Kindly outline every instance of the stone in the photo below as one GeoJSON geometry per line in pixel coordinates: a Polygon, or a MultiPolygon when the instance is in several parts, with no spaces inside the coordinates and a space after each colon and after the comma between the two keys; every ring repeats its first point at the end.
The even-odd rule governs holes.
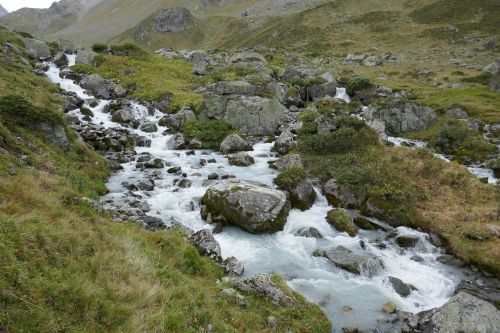
{"type": "Polygon", "coordinates": [[[130,109],[120,109],[114,113],[112,117],[112,121],[123,125],[130,124],[131,124],[137,121],[135,118],[133,111],[130,109]]]}
{"type": "Polygon", "coordinates": [[[242,263],[238,261],[235,257],[230,257],[226,259],[225,259],[222,265],[225,274],[227,274],[231,276],[236,275],[236,276],[240,276],[242,275],[244,271],[244,267],[242,263]]]}
{"type": "Polygon", "coordinates": [[[495,61],[489,64],[483,68],[482,72],[486,73],[490,73],[494,75],[499,72],[500,68],[500,59],[496,59],[495,61]]]}
{"type": "Polygon", "coordinates": [[[382,306],[382,310],[386,313],[388,314],[392,314],[396,312],[397,308],[396,309],[396,305],[391,302],[388,302],[382,306]]]}
{"type": "Polygon", "coordinates": [[[80,82],[80,86],[84,89],[91,91],[93,94],[97,95],[101,95],[104,93],[106,93],[107,87],[106,81],[98,74],[92,74],[82,78],[80,82]]]}
{"type": "Polygon", "coordinates": [[[358,216],[353,219],[354,224],[358,227],[363,230],[374,230],[378,228],[369,220],[363,217],[359,216],[358,216]]]}
{"type": "Polygon", "coordinates": [[[388,283],[394,290],[396,293],[403,297],[407,297],[411,294],[412,288],[411,286],[405,283],[400,279],[395,277],[390,276],[386,278],[385,277],[384,282],[388,283]]]}
{"type": "Polygon", "coordinates": [[[322,100],[326,97],[331,97],[331,98],[335,97],[337,89],[336,84],[335,82],[329,82],[331,83],[326,83],[307,87],[306,94],[307,92],[306,100],[318,101],[322,100]]]}
{"type": "Polygon", "coordinates": [[[342,246],[339,246],[334,249],[320,250],[316,250],[312,255],[319,257],[325,257],[336,266],[354,274],[367,276],[368,277],[372,277],[378,274],[384,267],[382,260],[374,255],[367,253],[357,254],[342,246]]]}
{"type": "Polygon", "coordinates": [[[249,155],[245,153],[236,153],[238,154],[228,156],[228,161],[230,165],[235,166],[241,166],[243,167],[255,164],[255,162],[254,158],[249,155]]]}
{"type": "Polygon", "coordinates": [[[66,151],[70,148],[70,143],[66,131],[65,127],[61,124],[57,124],[46,121],[42,121],[32,126],[37,130],[40,131],[45,138],[56,145],[63,150],[66,151]]]}
{"type": "Polygon", "coordinates": [[[155,122],[147,121],[148,122],[143,122],[140,126],[140,130],[141,130],[147,133],[153,133],[158,131],[158,128],[155,122]]]}
{"type": "Polygon", "coordinates": [[[358,231],[356,226],[354,225],[352,217],[348,213],[344,211],[336,210],[332,210],[328,212],[326,219],[328,223],[334,227],[337,231],[342,232],[346,232],[352,237],[356,236],[358,231]]]}
{"type": "Polygon", "coordinates": [[[296,231],[294,234],[296,236],[311,238],[316,238],[318,239],[323,238],[322,234],[316,228],[312,227],[305,227],[296,231]]]}
{"type": "Polygon", "coordinates": [[[169,8],[167,9],[163,9],[155,13],[153,17],[153,29],[158,32],[165,33],[169,32],[178,33],[185,32],[189,27],[193,19],[193,18],[189,10],[185,8],[169,8]]]}
{"type": "Polygon", "coordinates": [[[167,146],[171,149],[176,150],[180,150],[185,149],[185,139],[183,134],[179,133],[174,135],[173,135],[167,143],[167,146]]]}
{"type": "Polygon", "coordinates": [[[359,195],[351,190],[343,188],[338,184],[336,180],[332,178],[325,183],[323,187],[323,191],[327,199],[330,204],[337,207],[358,208],[362,207],[366,200],[367,199],[363,195],[359,195]]]}
{"type": "Polygon", "coordinates": [[[221,251],[219,243],[215,239],[212,234],[212,232],[208,229],[203,229],[191,235],[188,239],[191,244],[197,248],[198,252],[202,255],[207,257],[216,262],[222,262],[221,251]]]}
{"type": "Polygon", "coordinates": [[[295,136],[290,130],[286,130],[275,140],[274,146],[275,150],[281,154],[285,154],[289,152],[296,144],[295,140],[295,136]]]}
{"type": "Polygon", "coordinates": [[[67,55],[63,52],[58,52],[54,57],[53,62],[60,68],[68,66],[69,59],[68,59],[67,55]]]}
{"type": "Polygon", "coordinates": [[[77,50],[77,55],[75,60],[75,64],[89,65],[93,63],[94,59],[97,55],[97,53],[91,50],[77,50]]]}
{"type": "Polygon", "coordinates": [[[230,134],[225,138],[221,144],[219,149],[221,153],[226,154],[234,153],[244,151],[250,151],[252,150],[252,146],[238,135],[236,134],[230,134]]]}
{"type": "Polygon", "coordinates": [[[465,119],[468,117],[468,113],[464,109],[457,107],[459,108],[454,108],[447,111],[447,115],[457,119],[465,119]]]}
{"type": "Polygon", "coordinates": [[[45,60],[51,57],[51,53],[49,48],[46,43],[40,40],[35,39],[31,38],[23,38],[22,40],[25,47],[29,56],[34,59],[37,60],[45,60]]]}
{"type": "Polygon", "coordinates": [[[410,248],[414,247],[419,241],[419,239],[418,237],[408,236],[399,236],[395,238],[395,241],[397,245],[403,248],[410,248]]]}
{"type": "Polygon", "coordinates": [[[478,333],[489,333],[500,332],[500,312],[493,305],[467,293],[460,292],[445,303],[442,307],[422,312],[416,315],[414,319],[409,321],[413,329],[417,329],[423,332],[427,332],[446,333],[451,332],[478,333]]]}
{"type": "Polygon", "coordinates": [[[292,296],[290,296],[281,289],[277,284],[272,281],[272,276],[269,274],[265,274],[263,273],[250,277],[239,279],[234,282],[234,286],[235,288],[244,292],[249,292],[264,296],[270,299],[275,305],[280,306],[290,306],[296,303],[296,299],[292,296]]]}
{"type": "Polygon", "coordinates": [[[250,305],[246,298],[240,294],[233,288],[226,288],[219,292],[218,297],[223,297],[229,300],[230,301],[234,302],[240,306],[244,308],[248,308],[250,305]]]}
{"type": "Polygon", "coordinates": [[[396,134],[409,131],[421,131],[426,129],[437,122],[438,118],[437,114],[432,108],[412,103],[402,103],[397,101],[393,101],[386,106],[371,106],[365,109],[364,114],[365,120],[368,124],[372,123],[376,120],[380,120],[385,124],[385,128],[389,133],[396,134]]]}
{"type": "Polygon", "coordinates": [[[122,87],[123,86],[118,85],[117,84],[113,90],[113,91],[116,96],[116,97],[120,98],[124,98],[127,94],[127,90],[122,87]]]}
{"type": "Polygon", "coordinates": [[[294,183],[288,190],[290,194],[291,203],[293,208],[297,208],[303,211],[311,208],[316,200],[317,196],[313,186],[310,182],[305,180],[294,183]]]}
{"type": "Polygon", "coordinates": [[[272,330],[276,330],[277,328],[277,321],[276,317],[273,316],[269,316],[267,319],[267,327],[272,330]]]}
{"type": "Polygon", "coordinates": [[[374,56],[369,56],[364,59],[363,61],[363,65],[367,67],[374,67],[382,65],[382,61],[381,57],[377,55],[372,55],[374,56]]]}
{"type": "Polygon", "coordinates": [[[207,206],[207,210],[214,216],[222,215],[229,223],[238,226],[251,233],[270,233],[283,230],[291,205],[285,192],[269,188],[260,184],[241,181],[219,181],[209,187],[200,202],[207,206]]]}
{"type": "Polygon", "coordinates": [[[159,123],[161,126],[165,126],[170,128],[176,131],[182,130],[187,122],[191,122],[196,120],[196,116],[190,107],[185,107],[176,113],[167,115],[161,119],[159,123]]]}
{"type": "Polygon", "coordinates": [[[292,154],[284,156],[283,156],[275,162],[274,163],[274,167],[279,171],[283,171],[285,170],[293,167],[298,168],[303,168],[303,165],[301,157],[299,154],[292,154]]]}
{"type": "Polygon", "coordinates": [[[145,228],[149,230],[155,231],[165,229],[166,227],[162,219],[157,217],[148,216],[144,216],[142,219],[145,225],[145,228]]]}
{"type": "Polygon", "coordinates": [[[457,294],[461,292],[464,292],[474,296],[482,300],[490,303],[494,305],[498,308],[500,308],[500,289],[496,280],[495,279],[489,280],[482,279],[478,281],[474,280],[472,281],[462,280],[455,289],[454,294],[457,294]]]}
{"type": "Polygon", "coordinates": [[[200,139],[194,138],[189,142],[188,147],[190,149],[201,149],[203,145],[200,139]]]}

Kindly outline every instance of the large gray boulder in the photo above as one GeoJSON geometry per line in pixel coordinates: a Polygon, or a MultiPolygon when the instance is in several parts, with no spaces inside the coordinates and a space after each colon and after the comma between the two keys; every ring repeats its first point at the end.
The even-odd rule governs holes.
{"type": "Polygon", "coordinates": [[[301,157],[299,154],[291,154],[289,155],[283,156],[280,158],[275,162],[274,163],[274,167],[279,171],[283,171],[287,169],[292,167],[301,168],[303,167],[303,165],[301,157]]]}
{"type": "Polygon", "coordinates": [[[247,154],[242,152],[241,152],[234,155],[228,156],[228,161],[230,165],[234,166],[238,166],[245,167],[250,165],[255,164],[255,162],[254,158],[247,154]]]}
{"type": "Polygon", "coordinates": [[[292,185],[289,189],[292,207],[297,208],[304,211],[311,208],[316,200],[317,196],[313,186],[309,181],[303,180],[292,185]]]}
{"type": "Polygon", "coordinates": [[[106,80],[102,78],[99,74],[90,74],[92,75],[85,76],[80,82],[80,86],[85,89],[88,90],[95,95],[99,95],[108,94],[107,89],[107,85],[106,80]]]}
{"type": "Polygon", "coordinates": [[[54,57],[54,58],[53,62],[59,67],[66,67],[68,64],[69,60],[67,56],[64,52],[60,51],[54,57]]]}
{"type": "Polygon", "coordinates": [[[202,255],[207,257],[218,263],[222,262],[221,251],[220,246],[213,236],[211,231],[207,229],[203,229],[193,234],[188,238],[191,244],[197,248],[198,252],[202,255]]]}
{"type": "Polygon", "coordinates": [[[323,187],[323,191],[329,203],[334,206],[341,207],[354,208],[358,208],[362,207],[366,200],[365,195],[355,193],[354,191],[340,186],[336,180],[332,178],[325,183],[323,187]]]}
{"type": "Polygon", "coordinates": [[[277,284],[272,281],[272,276],[269,274],[256,274],[258,275],[237,280],[234,283],[234,287],[239,290],[244,292],[248,292],[264,296],[272,300],[273,304],[280,306],[288,306],[293,305],[296,301],[296,299],[284,292],[277,284]]]}
{"type": "Polygon", "coordinates": [[[264,94],[266,90],[262,87],[253,85],[245,81],[221,81],[210,86],[209,89],[212,92],[219,95],[251,95],[264,94]]]}
{"type": "Polygon", "coordinates": [[[338,246],[336,249],[316,250],[312,255],[319,257],[325,257],[336,266],[349,272],[359,275],[364,275],[368,277],[372,277],[379,273],[384,267],[383,263],[380,258],[368,253],[355,253],[348,249],[342,246],[338,246]]]}
{"type": "Polygon", "coordinates": [[[91,50],[77,50],[77,55],[75,60],[75,64],[88,65],[93,63],[94,59],[97,55],[97,53],[91,50]]]}
{"type": "Polygon", "coordinates": [[[45,42],[36,39],[28,38],[23,38],[23,43],[27,51],[27,53],[30,58],[38,60],[38,59],[43,60],[47,59],[51,57],[51,53],[49,48],[45,42]]]}
{"type": "Polygon", "coordinates": [[[153,30],[164,33],[170,32],[179,33],[186,31],[191,23],[193,18],[189,10],[185,8],[171,8],[167,9],[163,9],[159,11],[154,15],[153,20],[153,30]]]}
{"type": "Polygon", "coordinates": [[[168,127],[176,131],[182,130],[184,126],[187,122],[196,121],[196,116],[192,109],[188,107],[181,108],[181,110],[174,114],[169,114],[163,117],[160,121],[160,125],[168,127]]]}
{"type": "Polygon", "coordinates": [[[248,151],[252,150],[252,146],[238,135],[236,134],[229,134],[223,141],[220,146],[220,151],[221,153],[226,154],[234,153],[242,151],[248,151]]]}
{"type": "Polygon", "coordinates": [[[426,129],[438,121],[438,117],[434,110],[428,107],[411,103],[394,102],[383,106],[369,106],[364,112],[364,116],[367,123],[372,123],[376,120],[379,120],[383,122],[388,133],[396,134],[409,131],[420,131],[426,129]]]}
{"type": "Polygon", "coordinates": [[[467,293],[461,292],[452,298],[442,307],[427,311],[417,314],[414,321],[410,320],[410,325],[422,332],[437,333],[453,333],[457,332],[466,333],[493,333],[500,332],[500,313],[493,305],[467,293]]]}
{"type": "Polygon", "coordinates": [[[208,188],[201,201],[207,207],[207,211],[214,216],[222,215],[230,224],[238,226],[251,233],[270,233],[283,230],[291,205],[285,192],[269,188],[264,185],[242,181],[221,181],[208,188]]]}
{"type": "Polygon", "coordinates": [[[328,96],[333,98],[336,94],[336,83],[334,82],[330,82],[328,83],[320,84],[311,86],[307,88],[307,98],[310,100],[314,101],[318,101],[323,99],[328,96]]]}
{"type": "Polygon", "coordinates": [[[284,131],[276,138],[274,145],[275,150],[281,154],[285,154],[289,152],[296,144],[295,139],[295,134],[292,133],[291,130],[288,129],[284,131]]]}
{"type": "Polygon", "coordinates": [[[50,141],[58,146],[64,150],[68,150],[70,145],[67,135],[65,127],[61,124],[55,124],[48,122],[40,122],[34,126],[50,141]]]}

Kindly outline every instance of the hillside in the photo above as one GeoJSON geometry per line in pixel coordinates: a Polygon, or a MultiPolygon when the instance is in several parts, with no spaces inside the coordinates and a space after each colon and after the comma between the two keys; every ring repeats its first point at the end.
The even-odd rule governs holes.
{"type": "Polygon", "coordinates": [[[0,3],[0,17],[7,15],[9,13],[0,3]]]}

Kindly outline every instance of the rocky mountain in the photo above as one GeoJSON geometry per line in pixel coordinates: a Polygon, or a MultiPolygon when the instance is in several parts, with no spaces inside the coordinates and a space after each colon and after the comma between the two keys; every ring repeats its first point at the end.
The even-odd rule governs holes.
{"type": "Polygon", "coordinates": [[[7,15],[9,13],[0,3],[0,17],[7,15]]]}

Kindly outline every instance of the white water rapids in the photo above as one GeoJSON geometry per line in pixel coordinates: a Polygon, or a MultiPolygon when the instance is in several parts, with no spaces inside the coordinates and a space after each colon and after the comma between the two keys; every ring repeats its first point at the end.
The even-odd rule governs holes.
{"type": "MultiPolygon", "coordinates": [[[[382,304],[392,301],[401,310],[417,312],[443,305],[452,295],[454,288],[461,278],[461,273],[435,260],[441,252],[430,243],[426,234],[406,228],[398,228],[399,234],[417,236],[421,240],[415,248],[404,250],[387,241],[387,248],[382,250],[370,244],[370,240],[385,239],[386,233],[382,231],[361,231],[355,238],[336,231],[325,221],[326,214],[331,209],[322,195],[318,192],[318,200],[309,211],[292,210],[283,232],[267,235],[253,235],[235,227],[225,227],[222,233],[214,236],[221,246],[223,258],[234,256],[245,265],[245,276],[261,272],[273,272],[284,276],[289,286],[312,302],[319,304],[333,322],[336,332],[341,332],[342,327],[355,326],[362,330],[374,329],[379,324],[378,320],[388,317],[381,310],[382,304]],[[318,248],[340,245],[357,252],[367,251],[382,259],[386,268],[373,278],[357,276],[337,268],[324,258],[313,257],[312,252],[318,248]],[[390,275],[416,287],[409,297],[403,298],[396,293],[383,280],[390,275]],[[295,231],[304,227],[314,227],[322,233],[323,239],[294,236],[295,231]],[[414,254],[423,257],[420,263],[410,259],[414,254]],[[360,240],[365,240],[366,250],[361,249],[360,240]],[[351,307],[353,311],[343,312],[344,305],[351,307]]],[[[181,168],[192,183],[191,188],[181,189],[174,185],[174,181],[180,177],[166,173],[167,168],[161,169],[162,179],[155,181],[155,189],[147,195],[142,191],[133,192],[152,207],[149,215],[160,217],[165,221],[175,220],[192,229],[212,228],[201,219],[198,200],[206,191],[203,182],[209,174],[234,175],[240,179],[257,181],[274,187],[272,180],[278,174],[268,166],[268,162],[276,158],[271,152],[272,144],[258,143],[250,154],[255,158],[256,164],[246,167],[229,166],[225,156],[215,151],[199,150],[193,155],[188,156],[185,151],[169,150],[168,142],[172,136],[162,134],[166,128],[160,126],[157,133],[147,133],[130,128],[131,132],[151,139],[151,147],[136,147],[137,154],[148,153],[181,168]],[[200,159],[215,159],[216,163],[200,164],[200,159]]],[[[137,170],[134,162],[123,164],[123,170],[116,172],[109,180],[108,187],[110,192],[104,199],[122,201],[128,191],[121,185],[124,181],[132,183],[146,178],[148,171],[137,170]]],[[[74,92],[84,99],[94,98],[70,80],[59,78],[60,70],[52,63],[47,73],[49,80],[60,85],[62,89],[74,92]]],[[[94,114],[92,122],[107,127],[122,127],[111,121],[111,114],[101,112],[109,101],[101,100],[96,108],[85,104],[94,114]]],[[[163,115],[158,111],[150,117],[145,107],[134,101],[133,106],[139,119],[157,122],[163,115]]],[[[83,116],[78,109],[70,112],[76,115],[84,122],[83,116]]],[[[70,65],[74,64],[74,56],[70,56],[70,65]]]]}

